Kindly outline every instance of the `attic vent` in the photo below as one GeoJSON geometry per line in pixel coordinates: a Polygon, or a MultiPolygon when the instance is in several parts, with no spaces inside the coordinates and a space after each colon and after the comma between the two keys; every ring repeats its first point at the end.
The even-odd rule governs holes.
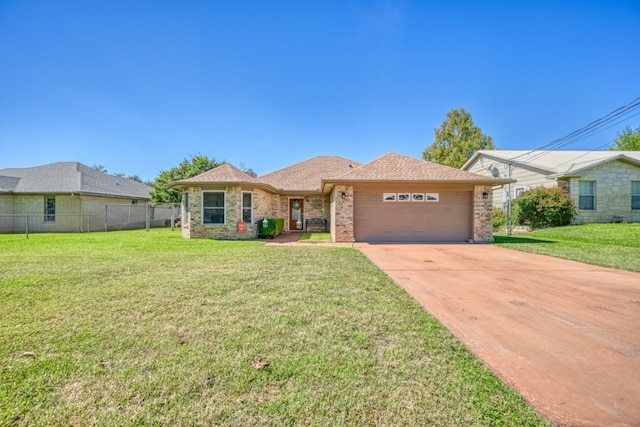
{"type": "Polygon", "coordinates": [[[351,164],[349,164],[349,167],[351,168],[355,167],[351,164]]]}
{"type": "Polygon", "coordinates": [[[497,167],[494,167],[491,172],[492,172],[492,176],[496,178],[500,177],[500,172],[497,167]]]}

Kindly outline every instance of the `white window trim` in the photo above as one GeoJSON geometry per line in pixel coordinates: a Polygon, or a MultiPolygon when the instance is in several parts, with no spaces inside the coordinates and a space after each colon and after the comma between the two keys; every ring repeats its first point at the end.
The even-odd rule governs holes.
{"type": "Polygon", "coordinates": [[[578,180],[578,210],[588,212],[592,212],[597,210],[597,185],[595,180],[585,179],[587,180],[578,180]],[[584,209],[580,208],[580,197],[593,197],[593,209],[584,209]],[[580,189],[580,182],[588,182],[592,183],[593,189],[593,194],[581,194],[580,189]]]}
{"type": "Polygon", "coordinates": [[[640,192],[636,193],[633,192],[633,184],[634,182],[638,183],[638,186],[640,186],[640,180],[632,180],[631,183],[631,209],[632,211],[636,211],[640,210],[640,209],[634,209],[633,206],[633,198],[636,197],[640,197],[640,192]]]}
{"type": "Polygon", "coordinates": [[[518,198],[521,193],[519,195],[518,191],[521,190],[521,192],[523,192],[527,191],[527,187],[525,186],[515,186],[514,189],[514,200],[518,198]]]}
{"type": "Polygon", "coordinates": [[[251,212],[251,218],[250,222],[247,223],[249,224],[253,224],[254,222],[254,195],[252,191],[242,191],[241,194],[241,218],[244,219],[244,208],[245,210],[244,201],[244,194],[250,194],[251,196],[251,204],[250,208],[251,212]]]}
{"type": "Polygon", "coordinates": [[[227,192],[224,190],[208,190],[202,191],[201,202],[201,225],[206,227],[227,226],[227,210],[226,199],[227,201],[226,194],[227,192]],[[205,193],[222,193],[223,195],[224,207],[223,205],[224,213],[224,223],[217,223],[213,224],[204,222],[205,217],[204,216],[204,201],[205,193]]]}

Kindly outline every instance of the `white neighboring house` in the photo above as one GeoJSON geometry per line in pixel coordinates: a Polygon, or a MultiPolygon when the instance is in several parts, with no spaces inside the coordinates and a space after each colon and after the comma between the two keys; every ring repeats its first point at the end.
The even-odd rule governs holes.
{"type": "Polygon", "coordinates": [[[506,208],[510,195],[514,201],[522,192],[538,187],[559,187],[567,189],[579,210],[574,224],[591,223],[604,223],[620,221],[633,222],[640,222],[640,151],[543,151],[479,150],[463,165],[462,169],[473,173],[517,180],[514,184],[494,187],[493,196],[494,207],[506,208]]]}

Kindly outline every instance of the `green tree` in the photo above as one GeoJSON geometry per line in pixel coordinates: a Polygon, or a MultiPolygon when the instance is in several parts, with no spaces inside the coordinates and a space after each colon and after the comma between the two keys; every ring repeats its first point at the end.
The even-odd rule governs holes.
{"type": "Polygon", "coordinates": [[[169,184],[176,181],[193,177],[216,167],[222,164],[215,161],[215,159],[210,159],[206,156],[200,155],[190,157],[192,159],[185,159],[177,166],[171,169],[162,171],[153,184],[154,189],[151,191],[152,200],[156,202],[173,203],[180,203],[181,199],[181,192],[169,188],[169,184]]]}
{"type": "Polygon", "coordinates": [[[493,143],[492,137],[484,134],[480,128],[474,125],[471,115],[462,107],[459,109],[453,109],[447,115],[447,119],[442,123],[440,128],[434,130],[435,136],[434,142],[423,151],[423,159],[452,167],[458,168],[462,167],[466,162],[477,150],[484,149],[496,149],[493,143]]]}
{"type": "Polygon", "coordinates": [[[629,126],[626,126],[623,132],[618,132],[616,137],[613,142],[609,150],[616,151],[640,151],[640,126],[634,130],[629,126]]]}

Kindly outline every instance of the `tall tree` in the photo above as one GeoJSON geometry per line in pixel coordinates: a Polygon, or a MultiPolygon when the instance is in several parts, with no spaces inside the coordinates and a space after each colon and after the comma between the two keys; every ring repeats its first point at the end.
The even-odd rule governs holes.
{"type": "Polygon", "coordinates": [[[622,132],[617,132],[617,135],[612,144],[609,150],[616,151],[640,151],[640,127],[633,130],[628,124],[622,132]]]}
{"type": "Polygon", "coordinates": [[[193,177],[216,167],[222,164],[215,161],[215,159],[210,159],[206,156],[200,155],[190,157],[192,159],[185,159],[177,166],[171,169],[162,171],[153,184],[154,188],[151,193],[152,200],[156,202],[173,203],[180,203],[181,199],[181,193],[168,187],[170,183],[176,181],[193,177]]]}
{"type": "Polygon", "coordinates": [[[441,124],[440,128],[434,130],[435,136],[434,142],[423,151],[423,159],[452,167],[458,168],[462,167],[466,162],[477,150],[484,149],[496,149],[493,143],[492,137],[484,134],[480,128],[474,125],[471,115],[462,107],[460,108],[451,110],[447,115],[447,119],[441,124]]]}

